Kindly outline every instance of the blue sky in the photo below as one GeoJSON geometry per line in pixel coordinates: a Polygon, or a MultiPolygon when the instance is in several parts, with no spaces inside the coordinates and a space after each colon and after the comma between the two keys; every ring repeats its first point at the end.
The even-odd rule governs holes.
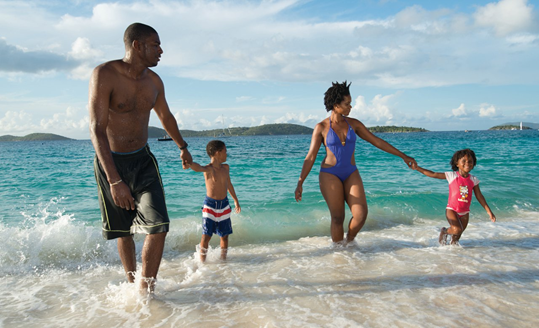
{"type": "MultiPolygon", "coordinates": [[[[156,71],[164,81],[168,103],[181,129],[201,130],[238,126],[254,126],[271,123],[294,123],[312,127],[326,116],[322,95],[333,81],[352,81],[353,110],[350,115],[368,126],[397,125],[420,127],[433,131],[486,129],[507,122],[539,122],[539,15],[536,1],[524,0],[481,1],[477,0],[425,1],[381,0],[333,1],[286,0],[262,1],[185,1],[151,0],[105,2],[90,0],[0,1],[0,135],[10,134],[20,136],[35,132],[49,132],[79,139],[88,139],[88,83],[91,70],[100,63],[124,57],[123,32],[131,22],[141,22],[151,25],[159,32],[164,53],[156,71]]],[[[149,125],[162,126],[153,113],[149,125]]]]}

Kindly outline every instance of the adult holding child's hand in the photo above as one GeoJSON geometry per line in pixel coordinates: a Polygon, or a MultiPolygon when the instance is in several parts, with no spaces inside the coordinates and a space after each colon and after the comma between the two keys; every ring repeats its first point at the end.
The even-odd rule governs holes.
{"type": "Polygon", "coordinates": [[[136,260],[136,251],[133,237],[135,233],[145,234],[145,239],[142,252],[142,265],[140,285],[141,291],[153,292],[170,223],[165,200],[163,186],[157,162],[148,145],[148,129],[151,110],[156,113],[164,128],[180,149],[183,169],[193,161],[178,127],[177,122],[171,112],[166,100],[163,80],[150,68],[157,66],[163,51],[158,33],[150,26],[140,23],[132,23],[124,33],[125,58],[105,62],[93,70],[89,85],[90,137],[95,150],[94,170],[99,193],[99,203],[101,211],[103,237],[108,240],[117,239],[118,250],[128,281],[135,282],[136,260]]]}
{"type": "Polygon", "coordinates": [[[368,210],[363,183],[355,163],[354,153],[355,149],[356,135],[380,149],[396,156],[401,157],[410,169],[418,165],[413,158],[406,155],[385,141],[375,136],[358,120],[348,117],[352,108],[349,86],[346,82],[340,83],[335,83],[326,91],[324,101],[326,109],[331,115],[316,125],[314,129],[309,150],[304,162],[295,192],[295,198],[298,202],[302,199],[303,183],[314,165],[320,147],[323,143],[326,148],[326,156],[322,162],[319,177],[320,189],[329,209],[331,217],[331,235],[333,242],[342,242],[344,238],[344,231],[345,201],[353,215],[349,223],[346,242],[352,242],[364,224],[367,216],[368,210]]]}

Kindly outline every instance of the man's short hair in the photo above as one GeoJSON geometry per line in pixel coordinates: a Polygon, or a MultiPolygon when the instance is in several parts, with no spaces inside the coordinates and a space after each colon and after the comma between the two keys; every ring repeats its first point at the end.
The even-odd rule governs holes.
{"type": "Polygon", "coordinates": [[[129,25],[125,31],[124,36],[124,42],[126,46],[131,46],[132,42],[136,40],[141,41],[154,34],[157,34],[157,31],[153,28],[151,26],[140,23],[134,23],[129,25]]]}

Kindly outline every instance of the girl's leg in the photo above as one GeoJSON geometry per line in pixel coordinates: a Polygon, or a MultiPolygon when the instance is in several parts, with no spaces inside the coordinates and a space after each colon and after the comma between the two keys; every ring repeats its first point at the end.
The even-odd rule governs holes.
{"type": "Polygon", "coordinates": [[[201,239],[200,246],[200,258],[201,262],[205,262],[208,248],[209,242],[211,238],[211,236],[203,234],[201,239]]]}
{"type": "Polygon", "coordinates": [[[227,253],[228,249],[228,235],[221,237],[220,241],[221,253],[221,260],[226,260],[227,253]]]}
{"type": "Polygon", "coordinates": [[[354,171],[344,182],[344,192],[346,201],[352,213],[352,217],[349,223],[348,229],[347,240],[349,242],[354,240],[354,239],[365,223],[368,212],[368,208],[362,180],[358,171],[354,171]]]}
{"type": "Polygon", "coordinates": [[[331,227],[330,229],[333,242],[339,242],[343,240],[344,236],[344,230],[343,225],[345,212],[344,203],[344,195],[343,184],[340,179],[333,175],[325,172],[320,172],[319,179],[320,189],[329,209],[331,218],[331,227]]]}
{"type": "MultiPolygon", "coordinates": [[[[447,234],[454,236],[458,236],[459,239],[461,237],[460,236],[466,227],[468,223],[468,220],[469,214],[467,214],[461,217],[454,211],[450,209],[446,209],[446,217],[450,225],[450,226],[446,231],[447,234]],[[465,221],[465,226],[464,224],[465,221]]],[[[452,238],[452,245],[453,243],[453,236],[452,238]]]]}
{"type": "Polygon", "coordinates": [[[467,227],[469,220],[469,213],[459,217],[457,215],[457,217],[459,220],[460,226],[462,230],[460,234],[456,235],[452,235],[451,242],[452,245],[457,244],[462,234],[467,227]]]}

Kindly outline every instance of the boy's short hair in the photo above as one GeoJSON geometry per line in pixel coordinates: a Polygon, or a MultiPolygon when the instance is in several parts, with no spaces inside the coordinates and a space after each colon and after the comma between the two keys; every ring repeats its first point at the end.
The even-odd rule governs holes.
{"type": "Polygon", "coordinates": [[[349,86],[351,85],[351,81],[348,85],[346,80],[343,83],[333,82],[331,87],[325,92],[324,102],[327,112],[333,110],[335,105],[339,104],[343,101],[345,96],[350,96],[349,86]]]}
{"type": "Polygon", "coordinates": [[[220,140],[212,140],[207,144],[206,149],[208,156],[213,157],[217,152],[222,150],[225,149],[226,146],[224,142],[220,140]]]}
{"type": "Polygon", "coordinates": [[[469,149],[462,149],[464,150],[459,150],[455,152],[450,162],[453,171],[457,171],[458,170],[457,163],[460,159],[466,156],[468,156],[472,159],[473,165],[473,167],[475,167],[477,162],[476,157],[476,156],[473,150],[469,149]]]}

